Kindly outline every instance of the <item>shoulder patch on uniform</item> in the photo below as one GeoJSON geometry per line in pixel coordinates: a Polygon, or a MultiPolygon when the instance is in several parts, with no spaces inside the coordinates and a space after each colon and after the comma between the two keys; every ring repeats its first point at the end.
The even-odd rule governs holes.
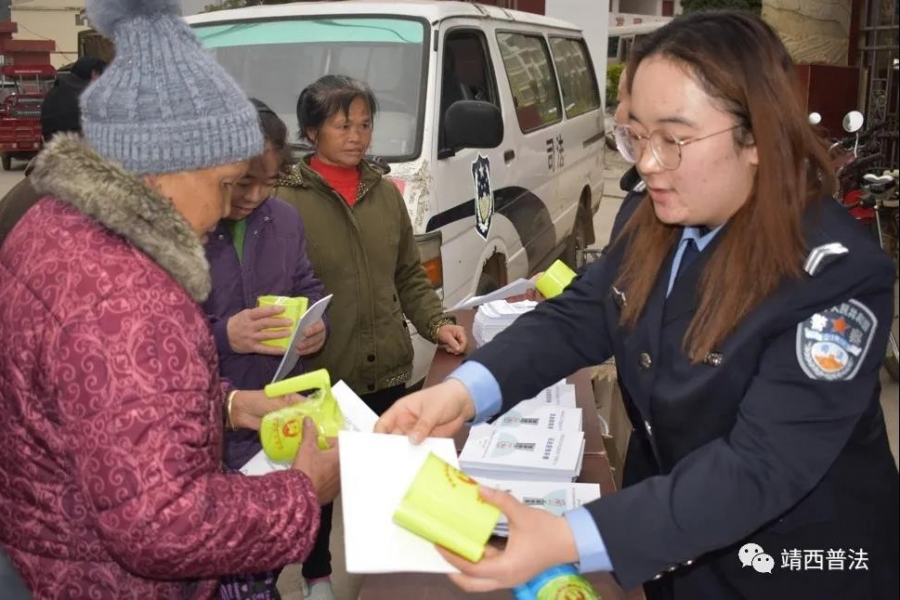
{"type": "Polygon", "coordinates": [[[804,270],[811,276],[817,275],[825,266],[836,258],[849,252],[848,248],[841,243],[836,242],[818,246],[812,249],[809,254],[804,265],[804,270]]]}
{"type": "Polygon", "coordinates": [[[852,299],[824,311],[818,312],[798,325],[796,349],[798,362],[808,377],[815,380],[836,381],[850,380],[856,376],[870,348],[878,322],[871,310],[859,301],[852,299]]]}

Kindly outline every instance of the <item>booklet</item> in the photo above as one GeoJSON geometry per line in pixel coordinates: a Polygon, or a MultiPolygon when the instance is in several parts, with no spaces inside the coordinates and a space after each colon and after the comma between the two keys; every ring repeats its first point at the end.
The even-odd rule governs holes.
{"type": "Polygon", "coordinates": [[[302,315],[293,331],[285,353],[273,378],[271,383],[275,383],[281,380],[293,370],[299,360],[300,356],[296,349],[297,345],[305,339],[303,331],[321,319],[322,319],[333,295],[327,295],[308,308],[306,312],[302,315]]]}
{"type": "Polygon", "coordinates": [[[580,472],[584,445],[583,432],[553,433],[496,427],[489,436],[468,439],[460,455],[460,465],[472,477],[483,476],[499,479],[550,481],[563,481],[575,479],[580,472]]]}
{"type": "Polygon", "coordinates": [[[536,407],[544,405],[551,405],[566,408],[576,408],[576,393],[575,386],[561,381],[547,388],[532,399],[524,400],[513,408],[520,411],[531,410],[536,407]]]}
{"type": "Polygon", "coordinates": [[[473,436],[480,437],[488,435],[496,428],[517,429],[550,432],[582,432],[582,410],[578,408],[562,408],[551,404],[535,403],[521,403],[495,420],[493,424],[482,424],[471,427],[470,438],[473,436]]]}
{"type": "MultiPolygon", "coordinates": [[[[568,511],[579,507],[595,500],[601,496],[600,484],[501,480],[485,478],[477,479],[481,485],[506,491],[521,502],[531,507],[538,508],[559,516],[568,511]]],[[[508,521],[503,514],[494,530],[495,535],[508,536],[508,521]]]]}

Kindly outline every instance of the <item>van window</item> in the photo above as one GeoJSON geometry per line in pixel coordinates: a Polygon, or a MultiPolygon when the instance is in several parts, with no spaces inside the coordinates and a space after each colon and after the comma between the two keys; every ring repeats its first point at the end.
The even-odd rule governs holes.
{"type": "Polygon", "coordinates": [[[562,117],[558,88],[554,72],[551,68],[549,51],[543,37],[516,33],[498,33],[497,37],[504,66],[513,98],[518,122],[522,131],[527,133],[561,121],[562,117]]]}
{"type": "Polygon", "coordinates": [[[441,125],[439,137],[439,147],[443,148],[444,125],[443,120],[447,109],[455,102],[463,100],[474,100],[488,102],[500,108],[493,67],[486,49],[486,41],[481,31],[462,29],[455,29],[447,34],[443,47],[441,78],[440,105],[441,125]]]}
{"type": "Polygon", "coordinates": [[[424,91],[427,33],[423,22],[407,18],[379,18],[333,16],[327,18],[250,21],[229,24],[197,25],[194,30],[203,44],[248,94],[266,102],[287,123],[293,137],[297,133],[296,104],[300,91],[326,73],[347,75],[368,83],[374,91],[379,107],[374,126],[371,153],[390,161],[412,160],[420,154],[424,107],[424,91]]]}
{"type": "Polygon", "coordinates": [[[553,57],[559,79],[565,110],[566,118],[572,118],[596,109],[601,106],[595,73],[584,41],[570,38],[550,37],[550,43],[553,57]]]}
{"type": "Polygon", "coordinates": [[[610,36],[608,40],[607,57],[611,62],[617,62],[619,58],[619,48],[620,36],[610,36]]]}

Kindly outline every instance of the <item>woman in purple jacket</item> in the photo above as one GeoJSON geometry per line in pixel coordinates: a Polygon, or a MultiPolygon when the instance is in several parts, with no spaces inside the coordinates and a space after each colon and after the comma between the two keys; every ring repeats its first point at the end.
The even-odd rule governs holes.
{"type": "MultiPolygon", "coordinates": [[[[230,213],[210,235],[205,247],[212,275],[212,291],[204,307],[210,319],[220,358],[221,374],[241,389],[250,384],[259,389],[271,382],[285,349],[262,344],[264,340],[284,337],[291,320],[278,317],[283,309],[277,306],[257,307],[257,298],[264,295],[305,296],[312,305],[324,295],[324,287],[314,272],[307,256],[304,226],[296,210],[283,201],[272,196],[275,181],[290,158],[285,123],[261,101],[252,100],[257,108],[266,142],[266,152],[252,160],[247,174],[234,186],[230,213]]],[[[228,431],[225,438],[224,461],[230,469],[239,469],[262,449],[257,433],[250,431],[228,431]]],[[[306,338],[299,346],[301,356],[315,353],[325,344],[326,328],[321,320],[304,332],[306,338]]],[[[304,370],[300,361],[292,374],[299,374],[304,370]]]]}
{"type": "MultiPolygon", "coordinates": [[[[209,236],[205,248],[212,276],[212,290],[204,306],[210,320],[220,359],[221,375],[240,389],[260,389],[272,381],[285,349],[262,344],[264,340],[283,337],[291,325],[291,320],[278,317],[284,309],[276,306],[257,307],[257,298],[264,295],[305,296],[311,305],[324,296],[324,287],[315,274],[307,256],[304,226],[296,210],[285,202],[272,196],[277,179],[290,159],[286,124],[263,102],[251,99],[257,109],[266,144],[265,152],[251,160],[247,173],[233,188],[230,212],[209,236]]],[[[262,449],[258,433],[249,429],[225,432],[223,459],[229,469],[238,470],[262,449]]],[[[220,598],[268,598],[274,588],[277,571],[253,576],[226,577],[220,590],[220,598]]],[[[305,339],[297,346],[301,356],[313,354],[324,346],[327,330],[321,319],[304,331],[305,339]]],[[[289,376],[304,372],[301,360],[289,376]]]]}

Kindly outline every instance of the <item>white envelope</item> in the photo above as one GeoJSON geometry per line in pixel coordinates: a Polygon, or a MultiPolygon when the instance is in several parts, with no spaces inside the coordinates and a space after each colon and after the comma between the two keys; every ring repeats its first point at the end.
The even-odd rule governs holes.
{"type": "Polygon", "coordinates": [[[342,431],[339,435],[339,444],[346,559],[346,568],[349,573],[366,574],[402,572],[450,573],[457,571],[441,557],[432,543],[396,525],[392,517],[413,480],[430,452],[457,468],[458,462],[453,440],[445,438],[428,438],[421,445],[413,446],[405,436],[342,431]]]}

